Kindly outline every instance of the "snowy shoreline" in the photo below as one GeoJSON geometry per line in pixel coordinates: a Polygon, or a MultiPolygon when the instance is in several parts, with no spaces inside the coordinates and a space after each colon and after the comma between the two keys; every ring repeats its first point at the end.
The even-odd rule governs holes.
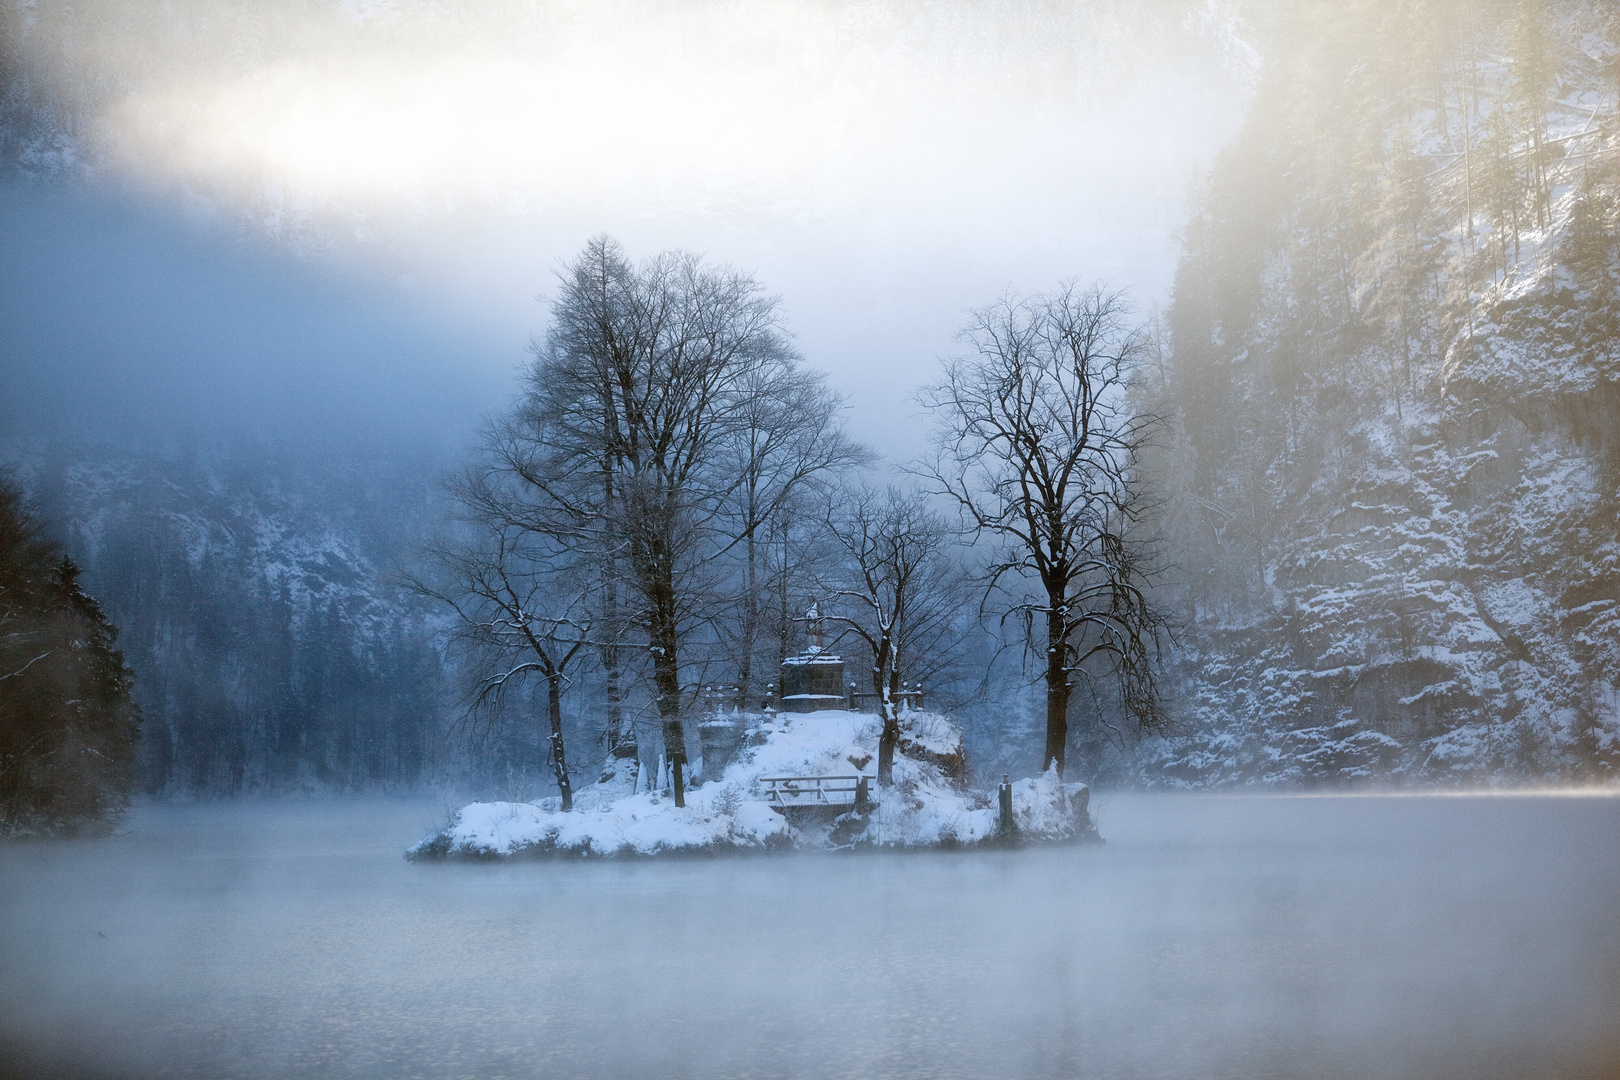
{"type": "Polygon", "coordinates": [[[1063,784],[1053,772],[1012,783],[1014,833],[1003,836],[994,796],[964,787],[960,782],[961,740],[959,729],[938,714],[908,711],[902,718],[903,737],[894,764],[894,785],[884,789],[871,780],[872,806],[863,809],[774,807],[767,802],[763,777],[823,777],[870,769],[878,735],[875,716],[825,710],[806,714],[737,717],[747,730],[745,746],[717,777],[690,789],[682,809],[664,792],[639,790],[634,762],[620,762],[599,782],[576,793],[574,810],[562,814],[555,798],[531,802],[474,802],[456,811],[451,822],[405,852],[412,861],[571,858],[707,857],[792,851],[950,850],[1099,840],[1089,813],[1089,791],[1084,784],[1063,784]]]}

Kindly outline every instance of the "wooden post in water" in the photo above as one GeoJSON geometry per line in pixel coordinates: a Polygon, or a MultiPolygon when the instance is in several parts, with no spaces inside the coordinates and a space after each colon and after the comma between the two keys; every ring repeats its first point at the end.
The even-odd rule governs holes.
{"type": "Polygon", "coordinates": [[[1012,837],[1015,827],[1013,813],[1012,789],[1008,775],[1005,773],[999,789],[999,807],[1000,811],[999,830],[1000,835],[1004,837],[1012,837]]]}

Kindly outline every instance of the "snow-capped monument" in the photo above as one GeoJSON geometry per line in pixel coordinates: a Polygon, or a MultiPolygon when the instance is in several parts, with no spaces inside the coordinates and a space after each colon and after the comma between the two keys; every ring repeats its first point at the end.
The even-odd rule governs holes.
{"type": "Polygon", "coordinates": [[[849,699],[844,684],[844,662],[840,656],[826,652],[819,604],[813,603],[804,617],[809,627],[809,642],[803,654],[784,659],[781,670],[779,709],[785,712],[806,713],[829,709],[845,709],[849,699]]]}

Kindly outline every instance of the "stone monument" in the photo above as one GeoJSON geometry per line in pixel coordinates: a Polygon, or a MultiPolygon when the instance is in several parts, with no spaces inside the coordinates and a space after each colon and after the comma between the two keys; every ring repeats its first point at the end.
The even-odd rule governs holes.
{"type": "Polygon", "coordinates": [[[809,644],[801,655],[786,658],[782,663],[779,703],[783,712],[803,713],[826,709],[845,709],[849,700],[844,684],[844,662],[840,656],[826,652],[819,606],[813,603],[804,618],[809,626],[809,644]]]}

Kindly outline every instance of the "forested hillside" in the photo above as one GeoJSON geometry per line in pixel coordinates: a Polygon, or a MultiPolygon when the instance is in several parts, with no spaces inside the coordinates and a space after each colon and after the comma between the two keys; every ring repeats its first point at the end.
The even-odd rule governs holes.
{"type": "Polygon", "coordinates": [[[145,715],[137,781],[150,794],[167,796],[301,790],[335,791],[416,785],[443,763],[445,726],[456,703],[443,671],[425,603],[400,588],[392,573],[430,509],[432,470],[327,464],[315,474],[263,446],[162,453],[113,453],[104,448],[61,448],[18,456],[19,472],[47,519],[66,528],[65,543],[119,631],[119,644],[135,672],[135,695],[145,715]]]}
{"type": "Polygon", "coordinates": [[[1162,389],[1176,428],[1157,465],[1167,493],[1161,521],[1183,613],[1175,708],[1183,734],[1141,747],[1123,768],[1157,784],[1330,781],[1372,776],[1483,780],[1614,777],[1620,763],[1620,229],[1620,10],[1607,3],[1365,1],[1299,4],[1283,14],[1248,126],[1218,162],[1191,220],[1168,321],[1170,348],[1162,389]]]}

